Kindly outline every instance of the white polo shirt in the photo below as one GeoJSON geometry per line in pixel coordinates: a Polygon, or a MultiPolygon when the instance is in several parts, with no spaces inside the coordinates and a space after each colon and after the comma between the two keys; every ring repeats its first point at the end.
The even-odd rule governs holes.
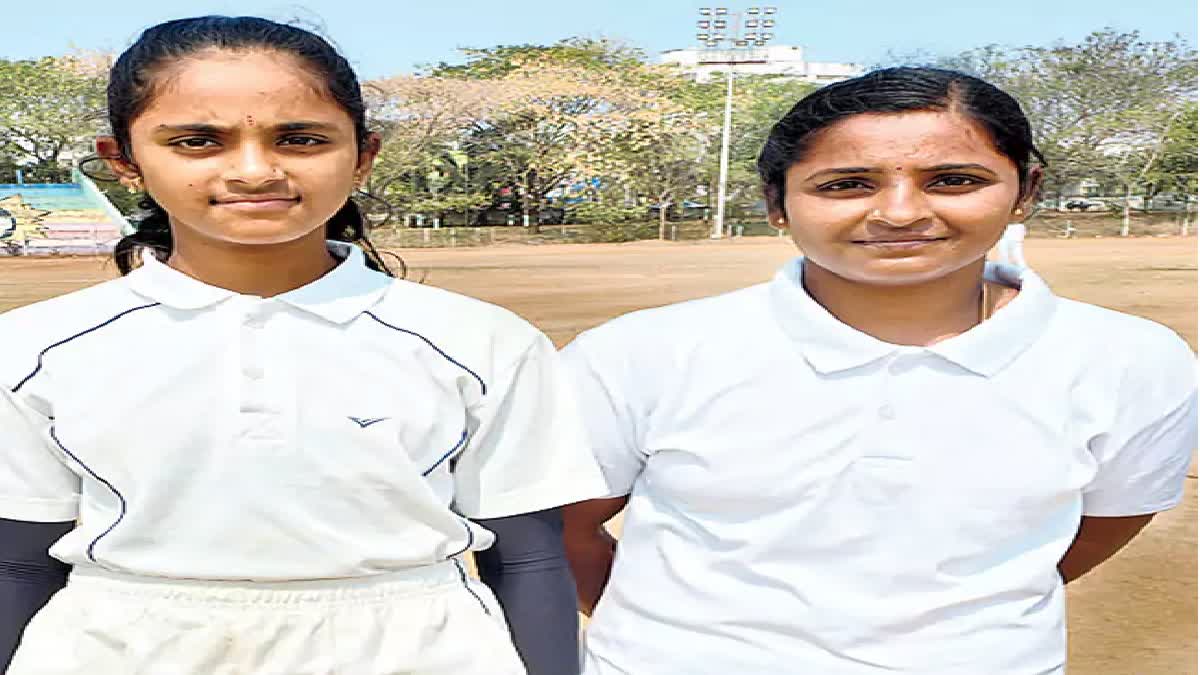
{"type": "Polygon", "coordinates": [[[0,315],[0,494],[0,518],[80,523],[50,550],[67,563],[151,576],[269,581],[367,576],[436,562],[491,545],[494,535],[466,518],[494,518],[539,510],[598,496],[604,483],[588,448],[557,353],[543,333],[505,309],[436,288],[389,278],[367,268],[357,247],[330,243],[343,262],[320,280],[273,298],[246,296],[204,284],[152,259],[126,277],[0,315]]]}
{"type": "Polygon", "coordinates": [[[814,674],[1026,675],[1061,672],[1065,661],[1064,589],[1055,567],[1073,540],[1082,515],[1115,516],[1158,512],[1177,504],[1196,437],[1196,384],[1193,354],[1182,340],[1161,324],[1056,297],[1034,273],[989,264],[988,277],[1021,288],[1019,295],[978,328],[928,348],[886,344],[840,322],[808,296],[801,284],[802,263],[794,260],[772,282],[716,297],[633,313],[583,334],[565,350],[611,496],[631,494],[613,573],[588,630],[587,675],[749,675],[814,674]]]}

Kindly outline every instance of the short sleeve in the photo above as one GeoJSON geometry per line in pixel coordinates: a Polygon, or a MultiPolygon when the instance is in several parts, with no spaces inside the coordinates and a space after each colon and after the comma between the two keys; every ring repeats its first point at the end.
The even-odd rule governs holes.
{"type": "Polygon", "coordinates": [[[563,354],[580,406],[591,447],[603,472],[607,488],[605,498],[630,495],[635,481],[645,468],[647,456],[643,451],[641,442],[644,417],[632,399],[633,393],[628,381],[629,361],[620,354],[611,354],[596,336],[585,333],[563,349],[563,354]]]}
{"type": "Polygon", "coordinates": [[[471,434],[465,451],[458,457],[453,470],[455,485],[455,509],[467,518],[498,518],[547,509],[599,497],[603,492],[603,480],[587,444],[575,399],[554,346],[543,334],[537,333],[533,343],[512,363],[501,369],[489,386],[483,402],[476,408],[477,426],[471,434]]]}
{"type": "Polygon", "coordinates": [[[80,483],[79,477],[67,467],[50,446],[50,419],[29,405],[21,396],[5,387],[0,387],[0,517],[15,520],[42,522],[63,522],[75,520],[78,514],[80,483]]]}
{"type": "Polygon", "coordinates": [[[1142,360],[1154,370],[1126,378],[1113,425],[1109,431],[1093,440],[1090,448],[1099,465],[1097,475],[1083,492],[1083,513],[1088,516],[1115,517],[1151,514],[1172,508],[1182,500],[1186,477],[1197,442],[1197,402],[1195,357],[1183,341],[1172,335],[1173,345],[1155,344],[1160,358],[1142,360]]]}

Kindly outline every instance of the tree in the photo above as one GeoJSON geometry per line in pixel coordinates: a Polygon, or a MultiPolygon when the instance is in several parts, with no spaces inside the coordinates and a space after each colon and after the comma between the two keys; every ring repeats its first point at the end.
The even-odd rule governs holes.
{"type": "Polygon", "coordinates": [[[85,150],[87,143],[104,128],[104,79],[76,64],[68,57],[47,57],[38,60],[18,61],[0,60],[0,91],[6,92],[0,98],[0,153],[25,159],[34,172],[62,179],[56,172],[62,159],[70,151],[85,150]]]}
{"type": "Polygon", "coordinates": [[[460,174],[460,179],[454,183],[464,189],[458,195],[472,194],[465,208],[476,208],[489,200],[483,193],[488,181],[471,180],[470,167],[463,161],[456,161],[454,157],[462,157],[460,146],[463,138],[479,120],[488,118],[500,103],[499,91],[494,82],[454,78],[401,76],[367,83],[364,89],[373,126],[383,139],[382,149],[365,190],[374,197],[412,212],[425,213],[453,210],[436,188],[437,176],[448,172],[460,174]]]}
{"type": "MultiPolygon", "coordinates": [[[[1134,188],[1148,177],[1165,141],[1165,136],[1182,109],[1196,98],[1196,51],[1181,38],[1159,42],[1143,41],[1138,33],[1105,29],[1091,33],[1078,44],[1058,44],[1047,47],[1028,46],[1015,48],[991,45],[939,60],[932,64],[976,74],[1018,98],[1030,119],[1036,140],[1049,162],[1046,188],[1053,193],[1087,178],[1120,187],[1124,193],[1126,214],[1134,188]]],[[[1128,231],[1127,217],[1122,232],[1128,231]]]]}

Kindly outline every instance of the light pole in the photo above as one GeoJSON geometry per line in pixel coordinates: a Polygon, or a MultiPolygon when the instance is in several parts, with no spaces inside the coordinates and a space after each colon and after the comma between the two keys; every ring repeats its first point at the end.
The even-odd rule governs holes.
{"type": "Polygon", "coordinates": [[[731,135],[734,68],[738,65],[767,63],[766,54],[756,48],[765,46],[774,36],[777,8],[770,6],[757,6],[731,14],[726,7],[706,7],[699,10],[697,39],[704,49],[698,61],[698,65],[725,65],[727,79],[719,170],[717,206],[710,237],[716,239],[725,236],[724,221],[731,135]]]}

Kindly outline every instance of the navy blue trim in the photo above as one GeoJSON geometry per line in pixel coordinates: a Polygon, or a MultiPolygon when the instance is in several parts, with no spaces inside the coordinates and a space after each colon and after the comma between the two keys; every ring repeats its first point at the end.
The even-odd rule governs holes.
{"type": "Polygon", "coordinates": [[[483,396],[487,394],[487,386],[479,375],[463,364],[450,356],[426,337],[413,331],[395,326],[384,321],[370,311],[366,311],[363,313],[382,325],[397,331],[411,335],[423,341],[444,358],[468,373],[477,380],[481,388],[483,396]]]}
{"type": "Polygon", "coordinates": [[[17,392],[42,369],[44,356],[52,349],[67,343],[75,339],[104,327],[133,312],[151,307],[157,306],[161,303],[155,302],[126,310],[93,327],[73,335],[49,346],[44,349],[39,353],[35,369],[18,383],[12,390],[13,394],[17,392]]]}
{"type": "Polygon", "coordinates": [[[474,541],[473,531],[468,524],[464,520],[463,524],[468,534],[468,540],[466,545],[460,550],[450,555],[449,558],[454,558],[470,550],[474,541]]]}
{"type": "Polygon", "coordinates": [[[96,562],[94,554],[94,548],[99,541],[110,533],[125,517],[127,510],[127,502],[121,493],[108,481],[100,476],[63,445],[57,436],[55,429],[52,425],[49,430],[49,435],[62,451],[83,467],[92,477],[110,489],[120,502],[120,512],[116,520],[90,543],[87,549],[87,556],[92,562],[96,562]]]}
{"type": "Polygon", "coordinates": [[[447,452],[440,458],[435,463],[422,473],[422,476],[427,476],[464,445],[468,436],[468,429],[465,427],[460,438],[456,445],[447,452]]]}
{"type": "Polygon", "coordinates": [[[455,558],[453,561],[459,574],[464,587],[476,600],[487,615],[491,617],[491,612],[484,601],[482,599],[471,587],[464,569],[460,562],[455,558]]]}

